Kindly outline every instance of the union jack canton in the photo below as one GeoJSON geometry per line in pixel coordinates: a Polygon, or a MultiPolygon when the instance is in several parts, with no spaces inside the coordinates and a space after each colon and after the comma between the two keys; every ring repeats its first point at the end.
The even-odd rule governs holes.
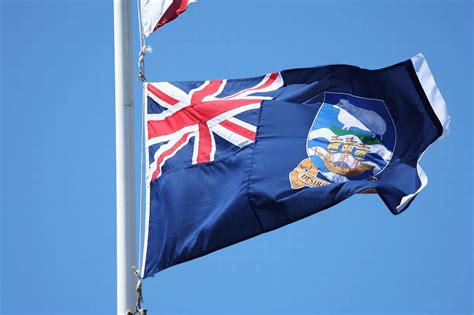
{"type": "Polygon", "coordinates": [[[185,167],[194,164],[210,162],[216,158],[216,154],[222,147],[222,151],[228,151],[229,146],[238,149],[255,141],[257,109],[259,109],[263,100],[271,100],[274,96],[276,91],[283,86],[283,80],[279,71],[262,77],[245,80],[213,80],[202,82],[171,83],[167,82],[146,83],[146,94],[148,101],[146,117],[147,133],[148,163],[147,182],[153,181],[163,174],[163,167],[182,150],[192,146],[189,156],[182,155],[180,160],[185,163],[175,163],[185,167]],[[254,115],[244,115],[249,112],[254,115]],[[220,138],[217,142],[216,135],[220,138]]]}

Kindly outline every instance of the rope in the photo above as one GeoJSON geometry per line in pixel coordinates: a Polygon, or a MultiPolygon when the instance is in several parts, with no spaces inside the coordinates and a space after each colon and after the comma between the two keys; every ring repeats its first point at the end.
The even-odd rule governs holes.
{"type": "MultiPolygon", "coordinates": [[[[138,266],[142,266],[142,259],[143,227],[143,201],[144,179],[144,162],[145,136],[144,132],[146,116],[145,115],[146,98],[145,93],[145,83],[146,79],[145,74],[145,54],[152,52],[151,47],[146,45],[145,38],[142,28],[141,15],[141,4],[140,0],[137,0],[140,41],[140,49],[138,57],[138,79],[143,83],[142,110],[142,117],[140,141],[140,181],[139,204],[139,237],[138,266]]],[[[132,266],[132,271],[137,279],[136,292],[137,290],[137,298],[135,312],[129,312],[132,314],[146,315],[148,310],[140,308],[143,301],[142,288],[143,278],[140,277],[140,271],[134,266],[132,266]]]]}
{"type": "Polygon", "coordinates": [[[147,81],[146,80],[145,71],[145,54],[153,52],[151,47],[146,45],[145,35],[144,35],[142,26],[141,7],[141,0],[137,0],[137,6],[139,30],[140,38],[140,49],[138,57],[138,79],[143,82],[147,81]]]}
{"type": "Polygon", "coordinates": [[[132,313],[130,310],[128,314],[134,314],[145,315],[147,314],[147,310],[142,308],[141,305],[143,303],[142,288],[143,279],[140,277],[139,272],[134,265],[133,267],[132,265],[132,271],[137,279],[136,291],[137,293],[137,299],[135,308],[135,312],[132,313]]]}

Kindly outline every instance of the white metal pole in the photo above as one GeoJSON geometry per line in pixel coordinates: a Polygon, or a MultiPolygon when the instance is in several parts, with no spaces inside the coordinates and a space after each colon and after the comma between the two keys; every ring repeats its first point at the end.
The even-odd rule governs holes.
{"type": "Polygon", "coordinates": [[[115,102],[116,124],[116,205],[117,269],[117,315],[125,315],[128,310],[135,311],[135,286],[136,280],[130,268],[136,264],[135,200],[135,175],[134,146],[134,119],[132,49],[131,10],[131,0],[114,0],[114,40],[115,62],[115,102]]]}

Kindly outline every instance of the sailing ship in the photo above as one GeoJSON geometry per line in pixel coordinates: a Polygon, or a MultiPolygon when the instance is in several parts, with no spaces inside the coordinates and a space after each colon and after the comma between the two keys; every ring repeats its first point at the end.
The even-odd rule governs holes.
{"type": "Polygon", "coordinates": [[[339,175],[347,177],[356,177],[367,171],[373,170],[374,166],[364,162],[366,159],[366,155],[370,152],[370,148],[365,144],[356,140],[352,137],[342,138],[338,136],[332,136],[330,142],[327,146],[327,150],[322,150],[318,147],[311,148],[315,153],[322,158],[325,166],[332,172],[339,175]]]}

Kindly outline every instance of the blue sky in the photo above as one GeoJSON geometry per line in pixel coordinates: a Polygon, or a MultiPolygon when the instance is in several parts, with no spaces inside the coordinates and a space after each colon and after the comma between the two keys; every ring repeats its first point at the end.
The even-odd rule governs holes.
{"type": "MultiPolygon", "coordinates": [[[[379,68],[407,59],[421,51],[425,54],[452,115],[451,135],[425,153],[422,164],[430,179],[428,186],[405,213],[394,217],[376,196],[356,196],[326,211],[296,223],[185,264],[170,268],[145,282],[145,305],[155,314],[376,314],[468,314],[473,312],[472,154],[473,88],[473,3],[469,1],[273,1],[201,0],[174,22],[163,28],[148,40],[155,52],[147,57],[147,75],[151,81],[195,80],[248,77],[283,69],[334,63],[353,64],[368,68],[379,68]]],[[[115,312],[115,144],[114,117],[113,1],[3,0],[0,4],[0,283],[0,314],[111,314],[115,312]]],[[[135,85],[136,104],[140,104],[140,85],[135,85]]],[[[140,120],[140,111],[136,106],[136,126],[140,120]]],[[[135,52],[138,48],[138,39],[135,35],[135,52]]]]}

